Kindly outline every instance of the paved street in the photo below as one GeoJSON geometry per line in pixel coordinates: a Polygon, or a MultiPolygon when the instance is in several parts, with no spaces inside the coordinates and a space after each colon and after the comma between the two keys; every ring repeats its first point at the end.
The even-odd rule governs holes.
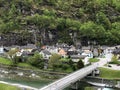
{"type": "Polygon", "coordinates": [[[113,55],[111,54],[107,54],[106,53],[105,58],[97,58],[101,61],[98,62],[99,67],[102,67],[114,70],[120,70],[120,66],[115,65],[111,64],[108,64],[112,67],[104,66],[104,65],[111,61],[113,55]]]}
{"type": "Polygon", "coordinates": [[[106,64],[111,61],[112,56],[111,52],[110,54],[106,54],[105,57],[106,58],[97,58],[101,61],[98,62],[99,67],[101,67],[105,65],[106,64]]]}

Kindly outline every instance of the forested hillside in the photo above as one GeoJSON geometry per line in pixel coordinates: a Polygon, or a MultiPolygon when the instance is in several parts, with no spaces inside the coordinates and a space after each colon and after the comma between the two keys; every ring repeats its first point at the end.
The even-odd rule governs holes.
{"type": "Polygon", "coordinates": [[[77,41],[81,41],[81,43],[86,45],[88,41],[96,41],[98,45],[99,44],[104,44],[111,45],[120,44],[120,0],[0,0],[0,24],[1,44],[6,45],[6,41],[12,44],[17,44],[22,45],[20,44],[35,43],[35,41],[37,45],[46,44],[50,44],[58,42],[63,42],[67,43],[72,44],[77,40],[77,41]]]}

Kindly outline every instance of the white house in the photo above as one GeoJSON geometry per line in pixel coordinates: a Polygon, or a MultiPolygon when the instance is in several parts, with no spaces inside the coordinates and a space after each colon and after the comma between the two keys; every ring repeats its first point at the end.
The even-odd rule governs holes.
{"type": "Polygon", "coordinates": [[[3,54],[4,52],[4,47],[2,45],[0,48],[0,54],[3,54]]]}
{"type": "Polygon", "coordinates": [[[47,50],[51,53],[58,53],[58,48],[53,46],[50,47],[50,46],[45,50],[47,50]]]}
{"type": "Polygon", "coordinates": [[[22,52],[16,52],[16,56],[19,56],[17,57],[22,56],[22,52]]]}
{"type": "Polygon", "coordinates": [[[84,50],[82,54],[83,55],[85,55],[90,58],[93,58],[93,53],[92,52],[88,50],[84,50]]]}

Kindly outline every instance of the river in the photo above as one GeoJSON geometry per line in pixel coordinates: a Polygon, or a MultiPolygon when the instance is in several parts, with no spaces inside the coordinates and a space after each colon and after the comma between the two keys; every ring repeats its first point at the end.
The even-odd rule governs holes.
{"type": "MultiPolygon", "coordinates": [[[[11,83],[20,84],[28,86],[35,88],[41,88],[46,85],[50,83],[52,82],[49,80],[43,80],[39,81],[35,80],[34,81],[28,80],[21,80],[7,79],[0,79],[0,81],[3,81],[11,83]]],[[[89,84],[84,82],[80,82],[78,86],[80,87],[76,90],[118,90],[120,89],[111,88],[99,87],[93,86],[89,84]]],[[[63,90],[74,90],[72,89],[69,87],[68,87],[65,89],[63,90]]]]}
{"type": "MultiPolygon", "coordinates": [[[[120,89],[115,88],[111,88],[101,87],[94,86],[87,83],[83,81],[81,81],[78,86],[78,89],[76,90],[120,90],[120,89]]],[[[74,90],[72,89],[69,87],[68,87],[64,90],[74,90]]]]}

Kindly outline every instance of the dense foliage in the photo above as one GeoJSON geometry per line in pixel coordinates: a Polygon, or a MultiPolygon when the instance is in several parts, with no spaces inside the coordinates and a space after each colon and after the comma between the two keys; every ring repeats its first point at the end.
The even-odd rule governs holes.
{"type": "Polygon", "coordinates": [[[57,54],[53,54],[50,58],[50,60],[48,62],[49,68],[53,70],[54,71],[61,71],[70,72],[75,71],[84,67],[84,64],[82,60],[80,60],[77,62],[73,62],[71,58],[67,57],[65,58],[61,58],[61,56],[57,54]]]}
{"type": "Polygon", "coordinates": [[[0,0],[0,32],[3,33],[8,33],[13,31],[19,33],[26,30],[27,31],[34,30],[37,32],[36,35],[38,34],[37,39],[37,41],[44,44],[46,42],[50,42],[51,38],[52,39],[57,37],[57,42],[63,42],[71,44],[76,40],[73,39],[80,40],[81,40],[83,44],[87,43],[88,39],[90,41],[96,40],[99,44],[119,44],[120,42],[120,0],[0,0]],[[49,41],[48,38],[46,40],[45,36],[49,36],[49,41]],[[77,35],[73,34],[77,31],[77,35]],[[54,36],[50,36],[50,33],[54,34],[52,35],[54,36]]]}
{"type": "Polygon", "coordinates": [[[42,56],[43,55],[38,54],[40,53],[35,53],[34,56],[29,57],[27,63],[31,65],[39,68],[42,69],[44,68],[44,60],[42,56]]]}

